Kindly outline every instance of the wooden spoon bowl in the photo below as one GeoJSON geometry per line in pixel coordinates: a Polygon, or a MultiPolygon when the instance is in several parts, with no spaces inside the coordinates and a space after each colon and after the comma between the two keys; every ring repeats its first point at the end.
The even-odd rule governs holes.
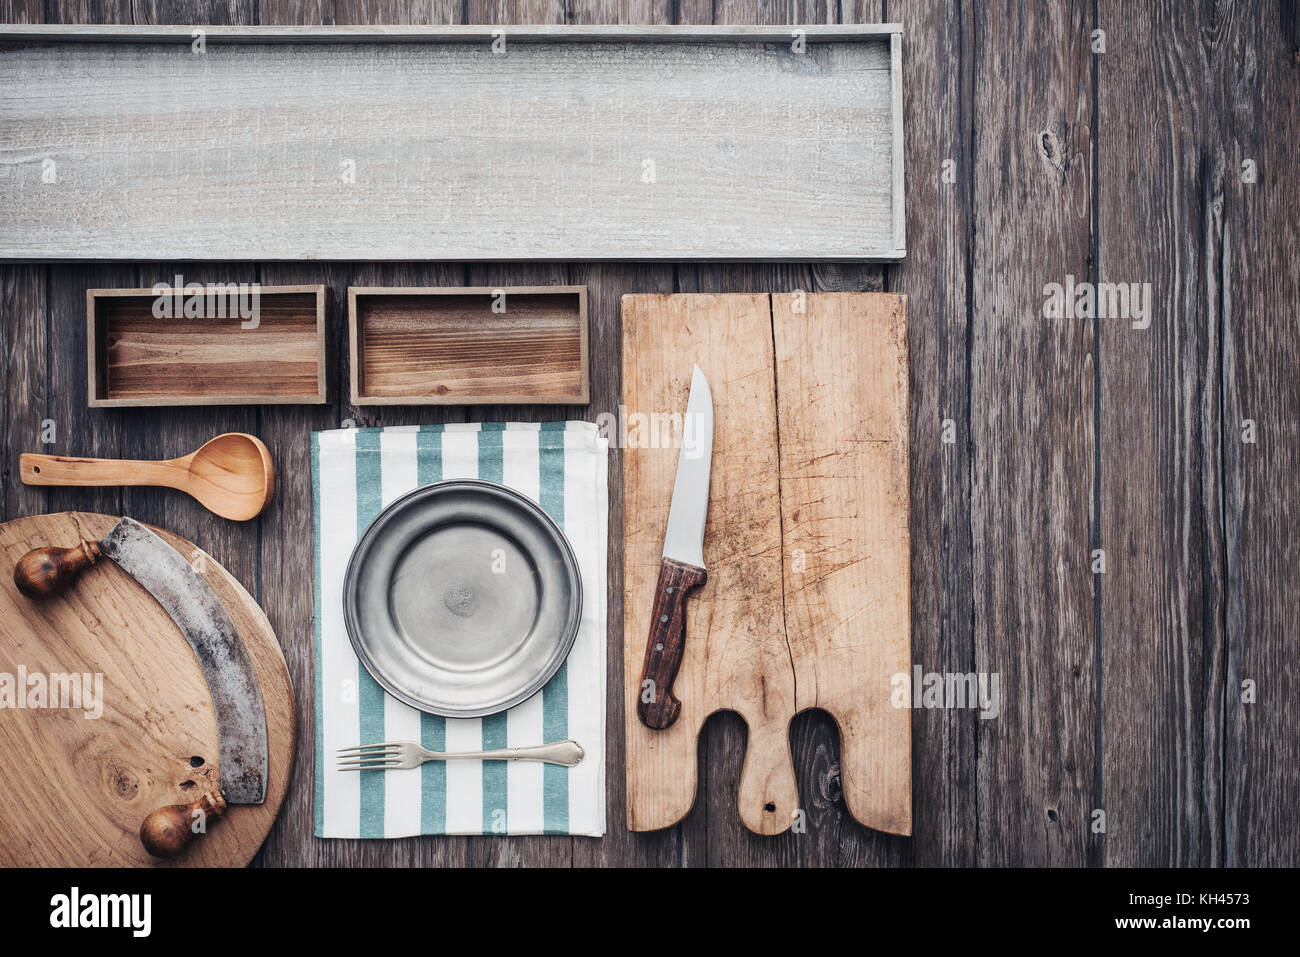
{"type": "Polygon", "coordinates": [[[189,482],[184,490],[215,514],[239,521],[252,519],[263,511],[273,495],[275,484],[275,471],[269,451],[262,441],[245,433],[226,433],[213,438],[196,451],[178,462],[188,461],[189,482]]]}

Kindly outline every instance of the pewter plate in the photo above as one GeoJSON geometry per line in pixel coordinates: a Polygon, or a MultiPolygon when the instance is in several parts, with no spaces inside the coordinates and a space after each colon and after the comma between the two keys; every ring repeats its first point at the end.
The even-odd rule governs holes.
{"type": "Polygon", "coordinates": [[[510,488],[484,481],[453,480],[422,487],[390,503],[366,529],[352,554],[344,583],[344,619],[354,650],[367,670],[390,695],[424,712],[447,717],[477,717],[500,712],[531,697],[553,677],[575,642],[581,614],[581,579],[575,557],[563,533],[538,505],[510,488]]]}

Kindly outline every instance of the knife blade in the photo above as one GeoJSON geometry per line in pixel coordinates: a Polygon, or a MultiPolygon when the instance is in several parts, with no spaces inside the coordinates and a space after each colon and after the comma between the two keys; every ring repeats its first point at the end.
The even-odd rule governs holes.
{"type": "Polygon", "coordinates": [[[100,556],[107,556],[150,593],[171,618],[195,654],[209,690],[217,720],[220,785],[216,794],[201,795],[195,802],[158,808],[146,818],[139,835],[147,851],[157,857],[169,857],[178,853],[197,836],[206,832],[207,819],[221,817],[228,804],[261,804],[265,801],[269,756],[265,710],[260,685],[239,632],[217,594],[185,558],[148,528],[128,517],[120,520],[100,542],[87,541],[70,548],[45,547],[26,553],[15,566],[14,579],[21,592],[38,600],[64,593],[100,556]]]}
{"type": "Polygon", "coordinates": [[[708,507],[714,416],[711,388],[698,364],[693,369],[659,575],[655,592],[637,707],[638,716],[645,726],[659,731],[672,726],[681,712],[681,702],[673,693],[673,686],[685,652],[687,597],[708,580],[703,555],[703,543],[708,507]]]}

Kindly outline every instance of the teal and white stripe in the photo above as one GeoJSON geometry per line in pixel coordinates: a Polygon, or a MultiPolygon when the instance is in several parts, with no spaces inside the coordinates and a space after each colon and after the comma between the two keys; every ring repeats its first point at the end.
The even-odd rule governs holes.
{"type": "Polygon", "coordinates": [[[483,424],[332,430],[312,435],[316,609],[316,738],[315,835],[333,838],[398,837],[422,834],[572,834],[598,836],[605,834],[604,778],[606,637],[607,444],[591,423],[483,424]],[[385,694],[355,658],[343,621],[341,596],[348,559],[361,533],[384,506],[408,491],[431,482],[457,478],[479,478],[505,484],[537,501],[566,533],[579,564],[585,593],[580,633],[564,666],[539,694],[504,713],[481,719],[445,719],[420,713],[385,694]],[[430,749],[456,751],[542,743],[571,737],[583,744],[587,756],[575,769],[528,763],[463,761],[427,764],[418,771],[360,775],[333,770],[336,749],[380,740],[418,740],[430,749]]]}

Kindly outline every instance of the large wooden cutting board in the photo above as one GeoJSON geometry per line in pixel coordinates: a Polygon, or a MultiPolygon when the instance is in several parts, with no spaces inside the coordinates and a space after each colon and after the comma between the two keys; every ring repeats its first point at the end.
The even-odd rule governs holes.
{"type": "Polygon", "coordinates": [[[688,813],[695,799],[697,737],[706,718],[718,710],[734,710],[748,723],[748,745],[740,782],[739,813],[748,828],[760,834],[780,834],[798,818],[799,800],[789,747],[789,723],[797,713],[814,707],[828,711],[840,727],[842,786],[849,811],[864,825],[900,835],[911,832],[910,709],[894,706],[895,675],[910,676],[906,298],[887,294],[628,295],[623,298],[623,396],[629,432],[624,449],[625,677],[629,829],[640,831],[671,826],[688,813]],[[674,689],[684,706],[677,722],[665,731],[648,730],[636,719],[636,699],[677,458],[666,424],[685,408],[693,364],[699,364],[710,382],[716,408],[712,476],[704,552],[709,578],[690,603],[685,657],[674,689]]]}
{"type": "Polygon", "coordinates": [[[0,808],[0,866],[245,866],[261,846],[283,801],[291,770],[295,730],[292,684],[276,638],[262,609],[224,568],[189,542],[160,529],[153,529],[193,564],[217,593],[241,634],[260,680],[266,711],[270,756],[267,801],[259,806],[234,806],[178,858],[160,863],[143,850],[137,834],[145,815],[163,805],[190,801],[219,787],[217,732],[210,694],[192,650],[159,603],[112,561],[104,558],[85,573],[69,594],[37,604],[20,594],[11,580],[15,561],[30,548],[101,539],[118,520],[106,515],[68,512],[17,519],[0,526],[0,673],[97,673],[103,673],[103,713],[96,720],[75,709],[0,709],[0,761],[5,783],[0,808]]]}

